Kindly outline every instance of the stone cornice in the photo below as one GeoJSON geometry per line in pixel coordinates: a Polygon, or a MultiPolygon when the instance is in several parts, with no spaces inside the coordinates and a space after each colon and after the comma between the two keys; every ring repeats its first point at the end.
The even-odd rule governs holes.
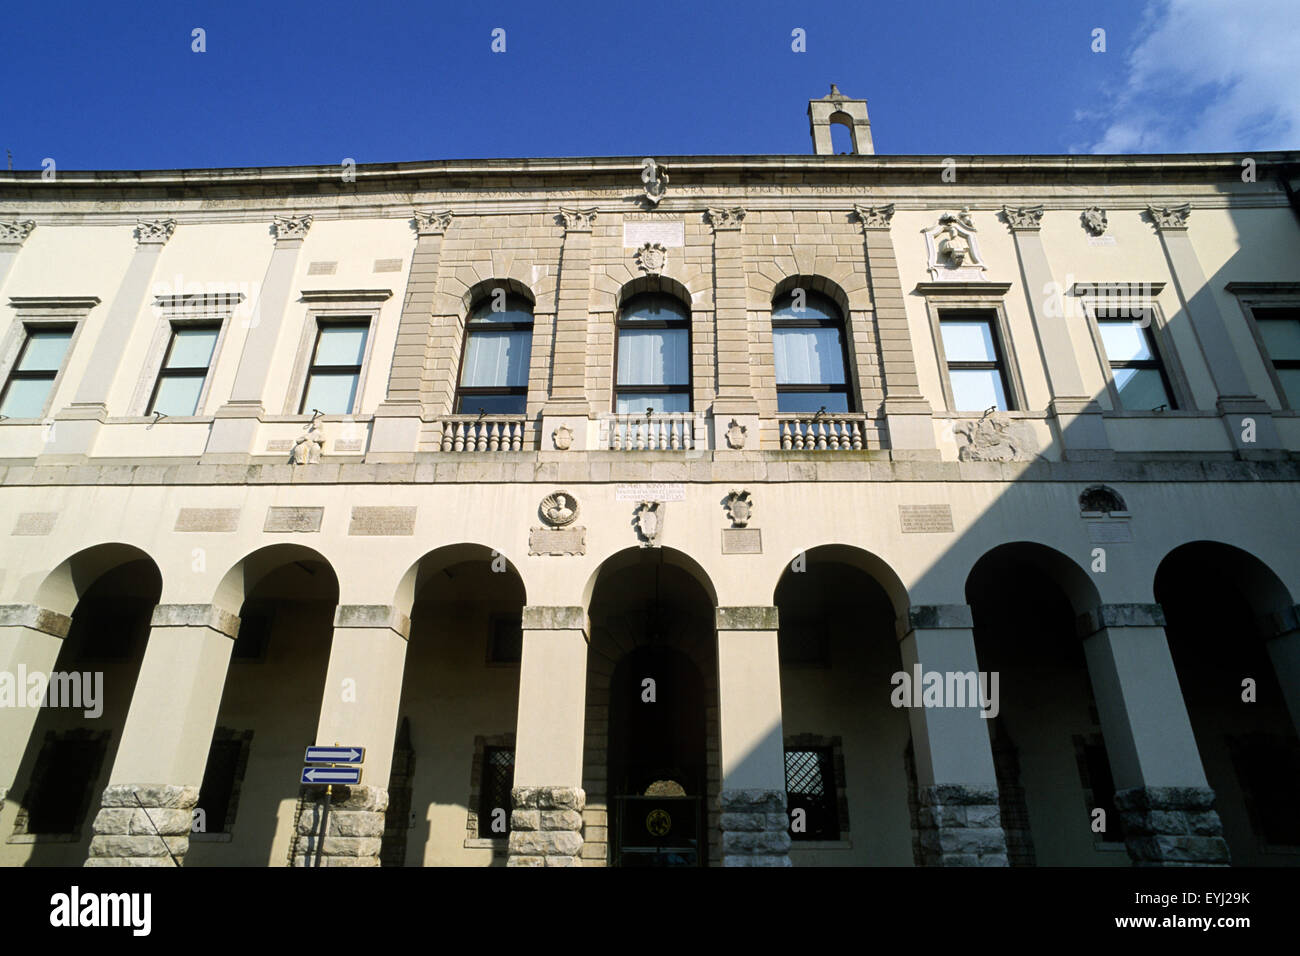
{"type": "Polygon", "coordinates": [[[1012,462],[968,462],[892,459],[889,451],[807,452],[765,450],[721,453],[707,452],[686,462],[680,452],[599,452],[421,453],[404,463],[329,462],[294,466],[280,461],[280,456],[262,456],[245,464],[195,463],[192,458],[130,463],[92,459],[79,464],[33,464],[31,460],[0,463],[0,484],[5,487],[100,486],[360,485],[387,484],[399,485],[509,483],[552,484],[558,481],[561,459],[574,483],[610,484],[611,465],[649,464],[678,464],[683,482],[735,483],[741,470],[746,482],[1036,482],[1269,482],[1300,482],[1300,454],[1283,460],[1215,460],[1189,455],[1182,459],[1057,462],[1043,459],[1012,462]],[[797,479],[792,477],[791,463],[807,463],[797,479]],[[577,477],[582,467],[587,477],[577,477]]]}
{"type": "Polygon", "coordinates": [[[1147,298],[1157,296],[1164,288],[1166,283],[1162,281],[1150,281],[1148,282],[1075,282],[1068,291],[1072,295],[1082,297],[1109,297],[1147,298]]]}
{"type": "Polygon", "coordinates": [[[1000,297],[1006,295],[1012,286],[1010,282],[971,281],[962,282],[948,281],[930,281],[918,283],[914,291],[918,294],[929,297],[940,296],[987,297],[1000,297]]]}
{"type": "Polygon", "coordinates": [[[98,296],[11,296],[9,300],[11,306],[20,314],[30,314],[50,311],[71,312],[87,312],[101,302],[98,296]]]}
{"type": "Polygon", "coordinates": [[[307,302],[378,302],[385,301],[393,296],[392,289],[334,289],[304,290],[300,292],[301,300],[307,302]]]}

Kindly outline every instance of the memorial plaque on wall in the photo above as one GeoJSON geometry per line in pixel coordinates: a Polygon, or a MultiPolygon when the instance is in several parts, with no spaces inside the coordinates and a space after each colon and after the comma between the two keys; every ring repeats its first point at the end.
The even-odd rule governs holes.
{"type": "Polygon", "coordinates": [[[416,513],[417,509],[413,506],[353,506],[351,513],[351,518],[348,534],[352,536],[410,536],[414,534],[416,513]]]}
{"type": "Polygon", "coordinates": [[[637,502],[644,501],[658,501],[662,502],[685,501],[685,484],[677,483],[637,483],[635,484],[617,484],[616,489],[616,500],[637,502]]]}
{"type": "Polygon", "coordinates": [[[264,532],[319,532],[323,517],[323,507],[273,507],[268,508],[264,528],[264,532]]]}
{"type": "Polygon", "coordinates": [[[582,527],[567,527],[558,529],[534,528],[529,531],[529,555],[585,555],[585,537],[586,529],[582,527]]]}
{"type": "Polygon", "coordinates": [[[723,528],[722,533],[722,554],[757,554],[762,553],[761,530],[756,528],[723,528]]]}
{"type": "Polygon", "coordinates": [[[235,532],[238,528],[240,508],[180,508],[174,528],[175,532],[235,532]]]}
{"type": "Polygon", "coordinates": [[[680,221],[624,221],[624,239],[623,244],[625,248],[638,248],[648,243],[662,245],[667,248],[678,248],[684,246],[684,223],[680,221]]]}
{"type": "Polygon", "coordinates": [[[1108,521],[1089,521],[1087,525],[1090,542],[1099,544],[1112,543],[1131,543],[1133,539],[1131,528],[1128,520],[1112,520],[1108,521]]]}
{"type": "Polygon", "coordinates": [[[27,512],[18,514],[12,531],[12,535],[46,535],[51,533],[57,518],[57,512],[27,512]]]}
{"type": "Polygon", "coordinates": [[[954,531],[950,504],[936,504],[934,505],[900,505],[899,510],[902,533],[950,533],[954,531]]]}

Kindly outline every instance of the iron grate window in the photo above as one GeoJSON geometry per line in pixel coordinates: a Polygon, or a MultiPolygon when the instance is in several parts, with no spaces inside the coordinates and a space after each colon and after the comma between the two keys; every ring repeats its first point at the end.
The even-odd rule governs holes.
{"type": "Polygon", "coordinates": [[[801,832],[790,829],[793,840],[838,840],[840,835],[831,748],[785,750],[785,766],[788,807],[793,822],[796,810],[803,809],[805,826],[801,832]]]}
{"type": "Polygon", "coordinates": [[[512,748],[498,747],[486,747],[483,756],[483,777],[480,792],[480,804],[478,816],[479,838],[499,838],[508,836],[510,829],[515,752],[512,748]]]}

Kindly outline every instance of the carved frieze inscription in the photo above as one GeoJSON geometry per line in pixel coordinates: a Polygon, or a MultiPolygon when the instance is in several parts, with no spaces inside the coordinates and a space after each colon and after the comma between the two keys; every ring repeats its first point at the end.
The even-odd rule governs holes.
{"type": "Polygon", "coordinates": [[[410,536],[414,534],[416,513],[417,509],[412,506],[353,506],[351,513],[351,518],[348,532],[349,536],[410,536]]]}
{"type": "Polygon", "coordinates": [[[685,500],[685,485],[676,483],[638,483],[634,484],[620,484],[616,486],[616,501],[632,501],[639,502],[644,500],[665,502],[685,500]]]}
{"type": "Polygon", "coordinates": [[[174,528],[175,532],[236,532],[238,528],[240,509],[236,508],[180,508],[174,528]]]}
{"type": "Polygon", "coordinates": [[[950,533],[954,531],[951,509],[949,504],[936,504],[932,505],[900,505],[899,510],[902,533],[950,533]]]}
{"type": "Polygon", "coordinates": [[[268,508],[264,528],[264,532],[319,532],[323,516],[323,507],[279,507],[273,506],[268,508]]]}
{"type": "Polygon", "coordinates": [[[684,221],[624,221],[624,248],[639,248],[647,244],[658,244],[668,248],[679,248],[684,246],[684,221]]]}
{"type": "Polygon", "coordinates": [[[753,528],[723,528],[722,533],[722,554],[762,554],[761,529],[753,528]]]}

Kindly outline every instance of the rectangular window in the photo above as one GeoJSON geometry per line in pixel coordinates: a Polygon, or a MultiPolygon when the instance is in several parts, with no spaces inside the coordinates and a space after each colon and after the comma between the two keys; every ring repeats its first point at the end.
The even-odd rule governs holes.
{"type": "Polygon", "coordinates": [[[503,838],[508,836],[512,809],[512,798],[515,752],[512,748],[500,747],[485,747],[483,754],[483,774],[478,815],[479,838],[503,838]]]}
{"type": "Polygon", "coordinates": [[[1097,323],[1104,350],[1119,399],[1121,408],[1132,410],[1155,410],[1162,406],[1168,410],[1175,407],[1163,364],[1156,349],[1148,313],[1146,326],[1131,319],[1109,319],[1098,316],[1097,323]]]}
{"type": "Polygon", "coordinates": [[[837,805],[837,798],[831,748],[810,748],[806,749],[786,749],[785,754],[785,771],[792,840],[838,840],[840,836],[837,805]],[[795,829],[799,816],[797,810],[803,810],[803,829],[795,829]]]}
{"type": "Polygon", "coordinates": [[[995,314],[990,312],[946,310],[940,316],[941,335],[953,397],[953,411],[983,411],[995,406],[1000,411],[1010,410],[1004,364],[995,326],[995,314]]]}
{"type": "Polygon", "coordinates": [[[20,832],[34,834],[77,834],[89,810],[91,792],[99,775],[107,744],[107,735],[73,731],[63,735],[49,734],[39,753],[23,805],[25,816],[20,822],[20,832]]]}
{"type": "Polygon", "coordinates": [[[324,414],[351,414],[354,409],[370,325],[368,319],[348,321],[318,321],[318,329],[299,413],[318,411],[324,414]]]}
{"type": "Polygon", "coordinates": [[[649,409],[656,413],[675,413],[691,411],[691,371],[689,313],[681,303],[666,295],[648,293],[636,297],[624,306],[616,323],[615,411],[620,414],[640,414],[649,409]]]}
{"type": "Polygon", "coordinates": [[[233,822],[232,806],[237,784],[241,775],[240,770],[245,743],[242,735],[232,739],[213,739],[203,777],[196,808],[203,811],[204,833],[227,833],[233,822]]]}
{"type": "Polygon", "coordinates": [[[1272,365],[1283,392],[1286,403],[1292,409],[1300,409],[1300,308],[1256,307],[1252,309],[1268,360],[1272,365]]]}
{"type": "Polygon", "coordinates": [[[61,367],[74,331],[72,326],[27,327],[26,338],[0,398],[0,414],[14,418],[39,418],[44,414],[53,384],[61,367]]]}
{"type": "Polygon", "coordinates": [[[170,416],[189,416],[197,414],[199,401],[207,377],[214,348],[221,329],[220,324],[189,325],[173,325],[171,337],[146,414],[158,412],[170,416]]]}

